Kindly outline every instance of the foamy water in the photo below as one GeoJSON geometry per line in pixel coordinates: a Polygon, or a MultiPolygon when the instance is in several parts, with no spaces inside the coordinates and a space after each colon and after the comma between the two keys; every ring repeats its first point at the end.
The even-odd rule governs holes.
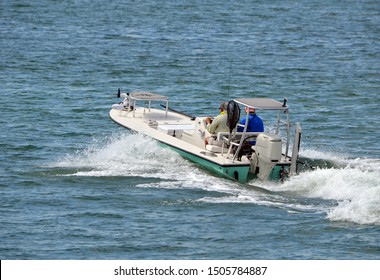
{"type": "Polygon", "coordinates": [[[127,177],[136,176],[162,179],[158,182],[138,184],[142,188],[187,189],[196,188],[219,192],[225,195],[217,197],[205,197],[197,201],[201,202],[214,203],[251,203],[264,206],[281,208],[292,211],[324,212],[327,219],[333,221],[352,222],[360,224],[380,224],[380,180],[378,174],[380,161],[373,159],[351,159],[337,154],[325,153],[313,150],[302,151],[302,156],[315,160],[329,161],[344,167],[323,169],[319,168],[302,172],[283,183],[273,182],[263,182],[256,180],[244,185],[212,175],[198,166],[184,159],[173,151],[160,145],[155,141],[139,134],[122,133],[111,137],[102,143],[95,142],[84,151],[74,155],[70,155],[55,164],[59,167],[76,168],[79,169],[64,176],[123,176],[127,177]],[[321,199],[311,204],[303,202],[303,197],[306,202],[308,198],[314,198],[321,199]]]}

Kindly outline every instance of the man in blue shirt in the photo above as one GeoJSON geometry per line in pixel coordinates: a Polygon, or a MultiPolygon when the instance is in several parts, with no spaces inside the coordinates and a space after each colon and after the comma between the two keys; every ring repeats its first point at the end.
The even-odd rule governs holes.
{"type": "MultiPolygon", "coordinates": [[[[248,126],[246,132],[264,132],[264,125],[262,119],[258,116],[256,115],[254,107],[249,109],[248,126]]],[[[246,121],[246,117],[245,117],[240,121],[240,125],[238,125],[237,130],[237,132],[243,132],[246,121]]],[[[252,145],[255,145],[256,141],[250,141],[248,142],[252,145]]],[[[246,106],[245,111],[247,113],[248,108],[246,106]]]]}
{"type": "MultiPolygon", "coordinates": [[[[247,132],[264,132],[264,125],[262,119],[258,116],[256,115],[255,110],[256,109],[250,108],[250,112],[249,114],[247,132]]],[[[240,124],[244,126],[239,126],[238,125],[237,131],[239,132],[243,132],[245,123],[246,123],[246,117],[244,117],[240,122],[240,124]]],[[[248,108],[246,108],[245,110],[247,113],[248,108]]]]}

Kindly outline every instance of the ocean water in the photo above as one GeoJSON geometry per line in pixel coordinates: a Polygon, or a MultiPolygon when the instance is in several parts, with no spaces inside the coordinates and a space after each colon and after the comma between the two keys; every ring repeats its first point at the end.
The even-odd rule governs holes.
{"type": "MultiPolygon", "coordinates": [[[[80,0],[58,1],[51,0],[13,1],[1,0],[0,5],[0,152],[0,259],[380,259],[380,253],[380,62],[380,2],[372,0],[355,1],[291,0],[258,1],[172,0],[164,1],[80,0]],[[252,181],[244,185],[215,176],[144,136],[132,133],[114,124],[107,116],[112,104],[119,101],[116,97],[117,87],[124,91],[145,90],[169,96],[172,107],[192,115],[215,115],[220,101],[236,97],[268,97],[280,100],[287,96],[292,120],[302,124],[301,160],[311,166],[284,183],[252,181]]],[[[268,128],[270,119],[264,119],[268,128]]]]}

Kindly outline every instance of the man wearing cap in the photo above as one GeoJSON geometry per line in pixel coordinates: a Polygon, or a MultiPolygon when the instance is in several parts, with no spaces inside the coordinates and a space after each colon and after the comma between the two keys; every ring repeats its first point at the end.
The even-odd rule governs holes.
{"type": "MultiPolygon", "coordinates": [[[[214,118],[212,122],[210,118],[208,116],[206,119],[208,133],[209,132],[212,134],[217,134],[220,132],[227,132],[229,131],[229,127],[227,125],[227,112],[228,102],[223,102],[220,104],[219,111],[220,109],[220,114],[214,118]]],[[[206,146],[207,144],[221,146],[223,145],[223,141],[219,141],[215,139],[212,137],[206,137],[205,142],[206,146]]]]}
{"type": "MultiPolygon", "coordinates": [[[[248,126],[246,131],[249,132],[264,132],[264,125],[262,119],[258,116],[256,115],[255,110],[254,108],[249,108],[248,126]]],[[[245,124],[246,124],[246,117],[245,117],[240,121],[240,125],[242,125],[243,126],[238,126],[237,131],[239,132],[243,132],[245,124]]],[[[248,108],[246,106],[245,111],[247,114],[248,108]]]]}

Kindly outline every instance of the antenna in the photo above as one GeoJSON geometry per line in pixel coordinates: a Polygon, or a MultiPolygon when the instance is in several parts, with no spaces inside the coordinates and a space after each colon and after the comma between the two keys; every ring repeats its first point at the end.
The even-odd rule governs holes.
{"type": "Polygon", "coordinates": [[[230,92],[231,84],[232,68],[232,58],[230,61],[230,66],[229,81],[228,85],[227,100],[231,99],[230,98],[230,92]]]}

